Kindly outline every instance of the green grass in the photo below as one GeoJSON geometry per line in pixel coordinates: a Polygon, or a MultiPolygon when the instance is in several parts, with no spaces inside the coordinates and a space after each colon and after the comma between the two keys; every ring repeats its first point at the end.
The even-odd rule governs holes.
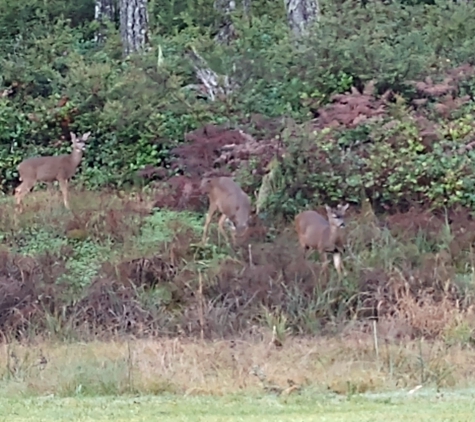
{"type": "Polygon", "coordinates": [[[54,398],[0,399],[0,415],[9,422],[22,421],[151,421],[155,420],[178,421],[293,421],[326,421],[330,422],[347,421],[357,422],[376,421],[394,422],[407,421],[452,421],[457,422],[472,421],[475,410],[474,393],[469,391],[440,393],[428,392],[411,396],[406,394],[374,395],[347,397],[324,395],[310,395],[281,398],[273,396],[257,397],[228,396],[220,397],[185,397],[169,396],[155,397],[147,396],[128,398],[105,397],[95,398],[78,397],[74,398],[54,398]]]}
{"type": "Polygon", "coordinates": [[[25,212],[20,216],[18,225],[13,224],[13,202],[11,198],[3,198],[0,202],[4,208],[5,215],[0,220],[0,239],[10,253],[34,256],[48,252],[65,258],[65,271],[57,278],[78,288],[86,288],[98,275],[102,264],[106,262],[118,263],[129,258],[144,257],[157,253],[157,246],[171,242],[180,231],[188,231],[188,235],[200,239],[203,216],[199,213],[185,212],[177,212],[169,210],[155,210],[149,215],[143,215],[123,208],[134,200],[120,200],[109,194],[100,195],[93,192],[82,192],[71,195],[71,201],[74,206],[74,212],[67,212],[57,198],[51,199],[46,192],[40,191],[29,195],[25,204],[25,212]]]}

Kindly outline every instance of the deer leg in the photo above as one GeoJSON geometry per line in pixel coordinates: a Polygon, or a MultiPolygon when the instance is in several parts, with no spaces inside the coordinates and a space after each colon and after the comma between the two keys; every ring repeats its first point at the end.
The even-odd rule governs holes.
{"type": "Polygon", "coordinates": [[[217,208],[216,204],[212,203],[210,203],[209,209],[206,218],[203,231],[202,244],[206,243],[207,233],[208,233],[209,225],[214,214],[217,208]]]}
{"type": "Polygon", "coordinates": [[[342,277],[342,266],[343,268],[341,255],[339,252],[335,252],[333,255],[333,260],[335,268],[337,271],[340,278],[342,277]]]}
{"type": "Polygon", "coordinates": [[[15,194],[14,194],[16,205],[16,207],[15,207],[18,212],[23,212],[23,207],[21,203],[22,199],[24,195],[22,195],[22,187],[23,183],[21,183],[15,190],[15,194]]]}
{"type": "Polygon", "coordinates": [[[341,279],[342,275],[346,273],[345,267],[344,267],[341,254],[340,252],[335,252],[333,255],[333,259],[334,265],[339,275],[341,279]]]}
{"type": "MultiPolygon", "coordinates": [[[[229,243],[229,239],[224,228],[224,224],[227,218],[228,217],[224,214],[222,214],[219,220],[218,224],[218,228],[225,238],[227,243],[229,243]]],[[[235,239],[234,232],[233,233],[233,243],[235,243],[235,239]]]]}
{"type": "Polygon", "coordinates": [[[25,180],[15,189],[15,193],[16,207],[19,212],[23,212],[23,210],[22,201],[31,189],[33,187],[34,183],[28,182],[25,180]]]}
{"type": "Polygon", "coordinates": [[[64,205],[69,211],[70,209],[68,198],[68,181],[66,180],[59,180],[59,186],[63,196],[64,205]]]}
{"type": "Polygon", "coordinates": [[[322,265],[322,272],[327,272],[328,268],[329,261],[328,258],[327,252],[323,251],[322,251],[320,252],[319,252],[321,257],[322,265]]]}
{"type": "Polygon", "coordinates": [[[300,239],[299,240],[300,248],[302,252],[304,259],[308,259],[309,253],[310,248],[308,248],[305,242],[300,239]]]}

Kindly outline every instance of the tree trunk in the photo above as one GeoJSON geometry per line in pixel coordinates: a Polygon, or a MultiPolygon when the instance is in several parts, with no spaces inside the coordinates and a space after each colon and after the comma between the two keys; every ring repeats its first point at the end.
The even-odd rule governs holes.
{"type": "Polygon", "coordinates": [[[129,54],[143,50],[148,40],[148,23],[147,0],[120,0],[120,29],[123,47],[124,56],[128,56],[129,54]]]}
{"type": "Polygon", "coordinates": [[[249,20],[250,19],[251,1],[252,0],[243,0],[243,7],[244,17],[249,20]]]}
{"type": "Polygon", "coordinates": [[[116,6],[116,0],[95,0],[95,20],[101,24],[100,29],[96,32],[95,39],[96,42],[101,42],[105,40],[104,27],[103,23],[108,20],[111,22],[115,22],[116,6]]]}
{"type": "Polygon", "coordinates": [[[296,37],[300,37],[306,34],[309,26],[320,18],[320,10],[318,0],[283,0],[286,8],[288,24],[296,37]]]}
{"type": "Polygon", "coordinates": [[[215,0],[214,4],[214,8],[221,13],[223,17],[220,28],[218,32],[215,37],[215,40],[219,43],[228,44],[234,36],[235,32],[234,28],[230,14],[236,9],[236,4],[235,0],[215,0]]]}
{"type": "MultiPolygon", "coordinates": [[[[231,13],[236,10],[236,0],[214,0],[214,6],[215,10],[222,14],[222,19],[219,31],[218,32],[215,37],[215,40],[219,43],[223,43],[228,44],[236,35],[236,33],[232,21],[231,17],[231,13]]],[[[249,22],[250,18],[251,0],[242,0],[242,4],[243,14],[244,18],[249,22]]]]}

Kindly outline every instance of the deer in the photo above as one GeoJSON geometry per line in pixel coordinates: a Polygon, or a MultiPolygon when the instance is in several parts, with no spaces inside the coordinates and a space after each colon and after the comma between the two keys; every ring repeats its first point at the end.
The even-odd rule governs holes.
{"type": "Polygon", "coordinates": [[[323,266],[326,270],[328,263],[327,253],[333,253],[333,263],[341,279],[343,266],[340,252],[343,247],[342,230],[345,226],[344,215],[350,204],[343,205],[339,204],[336,208],[332,208],[327,205],[325,207],[327,213],[328,221],[320,214],[312,210],[307,210],[300,213],[295,217],[295,228],[298,235],[299,242],[306,258],[308,258],[313,250],[318,250],[321,259],[324,258],[323,266]],[[308,254],[307,250],[311,251],[308,254]]]}
{"type": "Polygon", "coordinates": [[[29,193],[36,183],[41,182],[47,183],[49,187],[54,181],[58,181],[60,190],[62,193],[65,207],[70,210],[68,198],[68,182],[74,175],[82,159],[85,143],[90,136],[91,132],[84,133],[79,139],[74,133],[70,132],[71,141],[73,149],[70,154],[66,154],[54,156],[40,156],[27,158],[20,163],[17,168],[21,183],[15,190],[16,207],[21,212],[23,211],[22,200],[29,193]]]}
{"type": "Polygon", "coordinates": [[[243,239],[249,227],[249,221],[251,213],[251,202],[249,197],[242,189],[231,177],[207,177],[203,178],[200,185],[200,189],[203,194],[207,194],[209,201],[209,207],[204,226],[203,233],[202,244],[206,243],[207,236],[210,223],[215,212],[218,211],[222,214],[218,223],[218,227],[228,243],[229,239],[224,228],[225,224],[230,226],[234,244],[236,244],[236,239],[243,239]]]}

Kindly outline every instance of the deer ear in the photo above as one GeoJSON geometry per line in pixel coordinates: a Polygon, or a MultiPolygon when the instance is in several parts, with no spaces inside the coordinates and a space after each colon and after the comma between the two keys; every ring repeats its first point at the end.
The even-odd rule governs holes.
{"type": "Polygon", "coordinates": [[[70,133],[71,141],[75,142],[77,138],[76,137],[75,133],[71,132],[70,133]]]}
{"type": "Polygon", "coordinates": [[[84,142],[88,139],[91,134],[90,130],[89,132],[85,133],[82,135],[82,139],[84,142]]]}
{"type": "Polygon", "coordinates": [[[327,213],[331,213],[332,210],[330,206],[329,208],[329,206],[325,204],[325,208],[327,212],[327,213]]]}
{"type": "Polygon", "coordinates": [[[349,208],[349,204],[348,203],[346,204],[343,206],[344,205],[339,206],[341,207],[341,211],[343,212],[347,212],[345,211],[349,208]]]}

